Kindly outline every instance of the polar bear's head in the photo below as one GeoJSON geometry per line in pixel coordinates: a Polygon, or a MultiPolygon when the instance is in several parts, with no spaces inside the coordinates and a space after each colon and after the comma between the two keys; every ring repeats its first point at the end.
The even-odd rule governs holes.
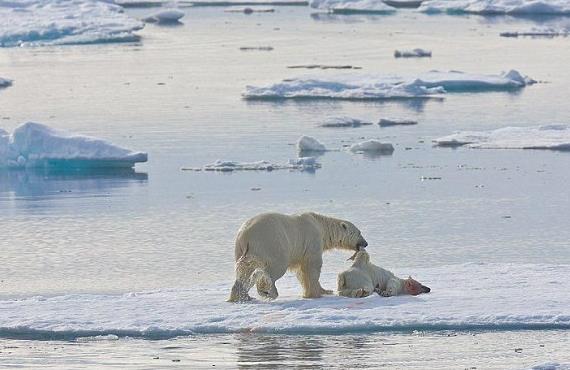
{"type": "Polygon", "coordinates": [[[418,295],[424,293],[428,293],[432,290],[428,287],[423,285],[409,276],[408,278],[404,280],[404,284],[403,289],[405,293],[412,295],[418,295]]]}
{"type": "Polygon", "coordinates": [[[368,243],[367,242],[362,235],[361,231],[353,224],[347,221],[343,220],[338,220],[337,230],[338,248],[357,251],[357,252],[363,250],[367,247],[368,243]]]}
{"type": "Polygon", "coordinates": [[[363,267],[369,264],[370,262],[370,258],[369,254],[365,251],[361,251],[357,251],[350,259],[354,261],[352,265],[354,267],[363,267]]]}

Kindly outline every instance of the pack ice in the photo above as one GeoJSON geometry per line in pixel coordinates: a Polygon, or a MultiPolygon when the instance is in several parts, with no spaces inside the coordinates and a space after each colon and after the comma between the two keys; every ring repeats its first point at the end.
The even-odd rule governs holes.
{"type": "Polygon", "coordinates": [[[419,11],[429,13],[438,13],[445,12],[451,14],[471,13],[475,14],[490,15],[494,14],[533,15],[543,14],[554,15],[566,15],[570,14],[570,0],[425,0],[419,8],[419,11]]]}
{"type": "Polygon", "coordinates": [[[243,96],[247,99],[289,99],[318,98],[341,99],[386,99],[409,98],[428,98],[455,91],[459,92],[505,90],[518,89],[536,82],[515,70],[496,75],[489,75],[466,73],[458,71],[431,71],[411,77],[388,76],[375,74],[339,74],[330,76],[324,75],[306,76],[284,80],[278,83],[261,86],[247,86],[243,96]]]}
{"type": "Polygon", "coordinates": [[[312,8],[325,9],[333,13],[394,13],[397,9],[387,4],[380,0],[311,0],[309,4],[312,8]]]}
{"type": "Polygon", "coordinates": [[[61,130],[57,130],[39,123],[28,122],[21,125],[15,129],[11,135],[0,129],[0,168],[56,167],[60,168],[73,167],[133,167],[136,162],[147,162],[147,154],[142,152],[135,152],[120,147],[98,138],[74,134],[61,130]]]}
{"type": "Polygon", "coordinates": [[[72,44],[81,44],[128,41],[135,41],[140,38],[133,32],[142,28],[143,23],[125,14],[120,6],[108,2],[93,0],[11,0],[0,2],[0,47],[51,45],[72,44]]]}
{"type": "Polygon", "coordinates": [[[484,149],[546,149],[553,150],[570,151],[570,126],[566,125],[545,125],[534,127],[509,127],[488,131],[466,131],[435,139],[435,145],[451,147],[464,146],[471,148],[484,149]]]}

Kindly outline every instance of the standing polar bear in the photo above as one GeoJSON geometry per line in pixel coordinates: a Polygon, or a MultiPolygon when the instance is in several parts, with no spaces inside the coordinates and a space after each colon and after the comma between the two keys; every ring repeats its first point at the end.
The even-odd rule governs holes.
{"type": "Polygon", "coordinates": [[[278,295],[275,282],[284,275],[287,270],[294,270],[303,288],[303,298],[317,298],[324,294],[332,294],[332,291],[326,290],[321,286],[319,280],[321,269],[323,252],[332,249],[341,249],[357,251],[365,248],[368,244],[357,227],[347,221],[310,212],[297,215],[288,215],[276,213],[266,213],[258,215],[245,222],[238,232],[235,245],[236,277],[228,302],[248,301],[252,298],[247,294],[255,283],[259,294],[263,298],[275,299],[278,295]]]}

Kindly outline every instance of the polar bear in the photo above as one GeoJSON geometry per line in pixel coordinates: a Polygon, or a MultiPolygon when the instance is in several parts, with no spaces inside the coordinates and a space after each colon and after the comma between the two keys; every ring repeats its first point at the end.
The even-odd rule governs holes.
{"type": "Polygon", "coordinates": [[[250,300],[248,292],[255,283],[259,294],[262,298],[275,299],[278,295],[275,282],[284,275],[287,270],[295,271],[303,289],[303,298],[317,298],[324,294],[332,294],[332,291],[326,290],[321,286],[319,280],[321,269],[323,252],[332,249],[341,249],[357,251],[365,248],[368,244],[357,227],[348,221],[325,216],[312,212],[296,215],[288,215],[276,213],[266,213],[255,216],[244,223],[238,232],[235,244],[236,278],[228,302],[234,302],[250,300]]]}
{"type": "Polygon", "coordinates": [[[382,296],[386,297],[404,294],[415,295],[423,293],[429,293],[431,289],[423,285],[410,277],[406,279],[401,279],[397,277],[392,273],[371,263],[369,254],[365,251],[360,251],[355,254],[352,267],[338,275],[337,284],[338,295],[355,298],[364,297],[369,296],[372,292],[376,292],[382,296]]]}

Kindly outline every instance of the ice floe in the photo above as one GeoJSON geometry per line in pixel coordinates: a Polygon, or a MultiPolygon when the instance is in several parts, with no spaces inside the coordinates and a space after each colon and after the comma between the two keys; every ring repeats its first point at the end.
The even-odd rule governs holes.
{"type": "Polygon", "coordinates": [[[556,15],[566,15],[570,14],[570,0],[425,0],[419,8],[419,11],[429,13],[438,13],[445,12],[451,14],[469,13],[486,15],[499,14],[526,15],[537,15],[541,14],[556,15]]]}
{"type": "Polygon", "coordinates": [[[315,170],[321,167],[320,163],[318,163],[315,157],[298,157],[300,158],[290,159],[285,163],[275,163],[263,160],[254,162],[243,162],[218,160],[211,164],[196,168],[182,168],[183,171],[217,171],[222,172],[245,171],[263,171],[286,170],[291,170],[310,171],[315,170]]]}
{"type": "Polygon", "coordinates": [[[164,24],[168,24],[179,23],[180,19],[186,14],[184,12],[178,9],[165,9],[154,13],[142,19],[145,22],[164,24]]]}
{"type": "Polygon", "coordinates": [[[388,5],[381,0],[311,0],[309,4],[312,8],[328,10],[333,13],[392,13],[398,10],[397,9],[388,5]]]}
{"type": "Polygon", "coordinates": [[[391,76],[367,74],[340,74],[333,76],[318,75],[287,79],[281,82],[264,86],[247,86],[243,96],[247,99],[296,99],[317,98],[340,99],[387,99],[410,98],[429,98],[453,91],[460,92],[501,90],[517,89],[536,82],[515,70],[509,72],[493,75],[474,74],[457,71],[444,72],[440,71],[431,71],[407,78],[395,76],[391,76]]]}
{"type": "Polygon", "coordinates": [[[115,42],[135,41],[140,38],[133,32],[143,27],[143,23],[125,14],[120,6],[102,1],[90,0],[13,0],[0,2],[0,47],[49,45],[64,44],[81,44],[115,42]]]}
{"type": "Polygon", "coordinates": [[[419,122],[413,120],[405,119],[380,119],[378,123],[379,126],[383,127],[387,127],[401,125],[409,126],[410,125],[415,125],[419,122]]]}
{"type": "Polygon", "coordinates": [[[147,162],[147,154],[142,152],[135,152],[120,147],[98,138],[74,134],[61,130],[57,130],[42,124],[30,122],[21,125],[14,130],[11,135],[0,129],[0,168],[56,167],[60,168],[73,167],[132,167],[136,162],[147,162]]]}
{"type": "Polygon", "coordinates": [[[346,116],[340,116],[338,117],[332,117],[327,119],[324,123],[320,125],[321,127],[332,128],[347,128],[351,127],[354,128],[363,126],[368,125],[372,125],[372,122],[368,122],[360,119],[346,116]]]}
{"type": "Polygon", "coordinates": [[[534,28],[528,31],[509,31],[500,33],[500,37],[510,37],[514,38],[519,37],[544,37],[548,38],[553,37],[563,36],[565,37],[570,35],[570,31],[567,29],[542,28],[541,28],[534,28]]]}
{"type": "Polygon", "coordinates": [[[439,146],[452,147],[465,146],[470,148],[485,149],[544,149],[566,151],[570,151],[570,126],[566,125],[542,125],[544,126],[526,127],[508,127],[490,131],[466,131],[435,139],[434,143],[439,146]]]}
{"type": "Polygon", "coordinates": [[[296,144],[296,146],[298,153],[311,152],[323,152],[328,151],[324,144],[319,141],[313,137],[304,135],[299,138],[296,144]]]}
{"type": "Polygon", "coordinates": [[[370,139],[359,143],[356,143],[350,146],[350,151],[354,153],[368,153],[387,154],[391,154],[394,150],[393,145],[389,143],[383,143],[377,140],[370,139]]]}
{"type": "Polygon", "coordinates": [[[2,88],[7,87],[12,85],[12,80],[0,77],[0,88],[2,88]]]}
{"type": "Polygon", "coordinates": [[[395,50],[394,55],[395,58],[414,58],[429,57],[433,56],[431,51],[419,48],[416,48],[412,50],[395,50]]]}
{"type": "MultiPolygon", "coordinates": [[[[315,299],[303,299],[300,285],[293,274],[288,274],[278,281],[279,299],[270,302],[255,300],[246,304],[226,303],[232,281],[213,282],[190,289],[168,289],[120,294],[72,294],[47,297],[41,296],[0,300],[0,338],[61,339],[115,335],[154,339],[214,333],[255,333],[322,334],[384,331],[439,330],[467,331],[476,330],[542,330],[546,329],[565,330],[570,329],[570,294],[564,294],[564,280],[570,273],[570,265],[470,263],[409,269],[393,269],[396,274],[404,276],[411,274],[431,288],[431,293],[417,296],[401,296],[385,298],[376,294],[360,299],[332,296],[315,299]],[[442,270],[453,279],[442,278],[442,270]]],[[[324,272],[319,280],[328,289],[336,287],[336,273],[324,272]]],[[[251,293],[256,296],[255,287],[251,293]]]]}

